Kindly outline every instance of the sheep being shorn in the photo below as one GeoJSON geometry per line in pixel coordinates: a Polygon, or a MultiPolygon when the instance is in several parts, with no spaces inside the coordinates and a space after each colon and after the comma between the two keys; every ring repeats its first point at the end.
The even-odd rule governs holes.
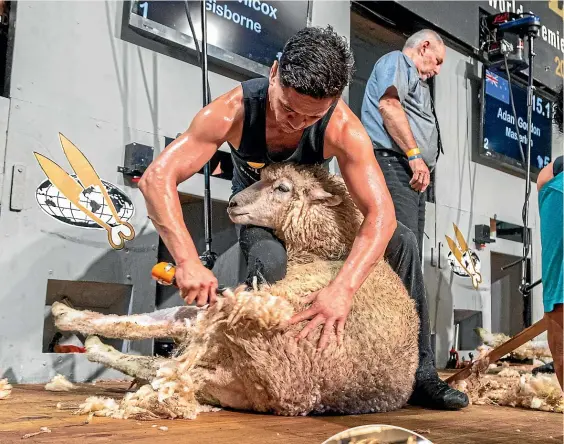
{"type": "Polygon", "coordinates": [[[288,164],[266,167],[260,181],[236,195],[228,211],[234,223],[259,225],[272,228],[285,243],[288,253],[287,277],[273,285],[229,291],[210,308],[180,307],[141,315],[123,316],[108,316],[86,311],[77,311],[56,302],[52,308],[56,324],[62,330],[76,330],[91,335],[129,339],[156,337],[174,337],[181,345],[172,359],[125,355],[104,344],[95,336],[90,336],[85,343],[89,359],[150,382],[134,393],[130,393],[119,403],[92,398],[81,406],[80,411],[121,418],[130,417],[194,418],[198,412],[213,406],[285,415],[299,415],[327,413],[350,414],[390,411],[404,406],[412,392],[418,360],[418,314],[400,279],[384,260],[379,263],[355,295],[344,333],[343,343],[339,345],[333,332],[328,346],[322,353],[315,349],[323,326],[319,327],[306,339],[296,343],[295,336],[307,322],[288,327],[288,321],[293,314],[306,308],[303,297],[326,286],[337,274],[352,245],[363,217],[354,204],[341,178],[328,174],[322,167],[300,167],[288,164]]]}

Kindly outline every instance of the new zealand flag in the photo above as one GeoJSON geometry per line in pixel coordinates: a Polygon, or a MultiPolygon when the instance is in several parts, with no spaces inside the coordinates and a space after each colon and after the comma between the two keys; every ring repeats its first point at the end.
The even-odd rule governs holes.
{"type": "Polygon", "coordinates": [[[485,80],[485,90],[486,94],[496,99],[501,101],[506,104],[510,104],[509,87],[509,82],[501,76],[497,75],[490,71],[486,69],[485,80]]]}

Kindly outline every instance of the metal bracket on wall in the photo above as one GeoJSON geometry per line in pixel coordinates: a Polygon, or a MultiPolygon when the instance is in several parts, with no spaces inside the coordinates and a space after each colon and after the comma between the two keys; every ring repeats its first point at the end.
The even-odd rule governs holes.
{"type": "Polygon", "coordinates": [[[13,170],[11,186],[10,201],[10,211],[21,211],[24,209],[25,197],[25,187],[26,169],[26,165],[19,163],[13,165],[13,170]]]}
{"type": "Polygon", "coordinates": [[[431,256],[430,260],[431,266],[436,267],[441,270],[441,251],[442,243],[440,242],[438,243],[437,260],[435,260],[435,250],[432,246],[431,249],[431,256]]]}

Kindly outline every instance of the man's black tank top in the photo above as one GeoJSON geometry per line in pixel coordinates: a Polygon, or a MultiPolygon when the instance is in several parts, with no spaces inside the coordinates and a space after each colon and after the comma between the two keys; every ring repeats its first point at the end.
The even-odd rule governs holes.
{"type": "Polygon", "coordinates": [[[232,184],[232,192],[236,193],[258,181],[260,177],[260,169],[273,163],[290,162],[307,165],[314,164],[322,164],[326,162],[323,155],[323,151],[325,130],[336,105],[336,101],[323,117],[305,129],[296,150],[289,156],[282,152],[283,159],[279,154],[268,154],[266,142],[266,110],[269,80],[265,78],[258,78],[242,82],[245,115],[240,145],[237,151],[230,143],[231,155],[234,166],[232,184]]]}

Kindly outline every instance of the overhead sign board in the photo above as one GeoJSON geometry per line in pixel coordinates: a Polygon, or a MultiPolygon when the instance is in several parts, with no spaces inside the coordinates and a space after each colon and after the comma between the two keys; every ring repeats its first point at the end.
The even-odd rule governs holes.
{"type": "MultiPolygon", "coordinates": [[[[236,65],[247,71],[264,75],[268,73],[269,68],[282,50],[287,40],[298,31],[307,25],[309,1],[275,1],[243,0],[233,1],[205,0],[206,9],[208,52],[210,58],[236,65]]],[[[185,1],[138,1],[132,2],[129,25],[139,31],[152,37],[168,43],[195,49],[189,24],[185,1]]],[[[201,1],[188,1],[188,7],[197,41],[201,41],[201,1]]]]}

